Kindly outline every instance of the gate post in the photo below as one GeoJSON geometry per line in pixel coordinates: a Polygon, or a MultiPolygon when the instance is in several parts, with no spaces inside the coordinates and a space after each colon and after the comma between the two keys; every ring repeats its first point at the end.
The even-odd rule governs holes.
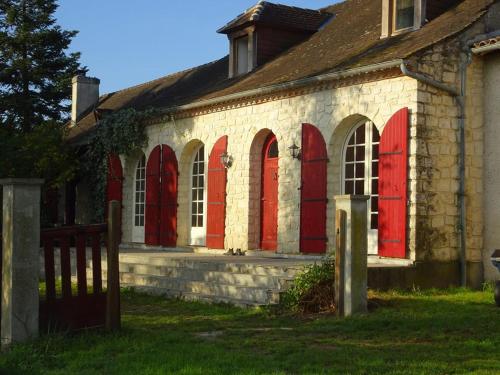
{"type": "Polygon", "coordinates": [[[341,246],[338,262],[336,257],[336,289],[340,290],[340,295],[335,297],[339,304],[336,308],[340,308],[338,314],[341,316],[350,316],[357,313],[365,313],[367,308],[367,206],[368,196],[361,196],[345,195],[335,197],[338,220],[341,220],[343,225],[336,225],[340,232],[336,234],[338,238],[337,244],[341,246]]]}
{"type": "Polygon", "coordinates": [[[121,324],[120,295],[119,255],[119,247],[121,235],[121,202],[115,200],[109,201],[108,210],[108,234],[107,269],[107,292],[106,315],[105,325],[107,330],[112,331],[120,330],[121,324]]]}
{"type": "Polygon", "coordinates": [[[2,347],[8,346],[12,343],[25,341],[38,336],[39,330],[39,270],[40,236],[40,200],[42,180],[38,179],[1,179],[0,183],[3,187],[3,218],[2,291],[1,324],[1,343],[2,347]]]}

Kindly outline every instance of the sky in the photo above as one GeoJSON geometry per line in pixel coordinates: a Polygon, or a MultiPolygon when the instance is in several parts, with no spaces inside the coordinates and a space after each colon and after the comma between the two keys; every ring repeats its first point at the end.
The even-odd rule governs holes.
{"type": "MultiPolygon", "coordinates": [[[[216,60],[228,54],[228,41],[225,35],[217,34],[216,30],[256,3],[257,0],[82,0],[59,0],[59,8],[56,13],[57,22],[63,29],[80,31],[71,44],[70,52],[81,51],[81,63],[89,69],[88,75],[101,79],[100,93],[104,94],[145,82],[179,71],[216,60]]],[[[317,9],[336,2],[336,0],[277,0],[272,2],[308,8],[317,9]]]]}

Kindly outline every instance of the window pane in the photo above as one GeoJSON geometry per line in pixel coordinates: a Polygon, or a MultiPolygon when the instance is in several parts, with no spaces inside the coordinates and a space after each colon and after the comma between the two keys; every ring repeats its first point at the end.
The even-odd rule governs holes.
{"type": "Polygon", "coordinates": [[[354,147],[347,147],[346,152],[346,162],[350,162],[354,161],[354,147]]]}
{"type": "Polygon", "coordinates": [[[371,211],[374,212],[378,212],[378,197],[372,197],[371,202],[371,211]]]}
{"type": "Polygon", "coordinates": [[[346,181],[345,184],[345,194],[350,195],[354,194],[354,181],[346,181]]]}
{"type": "Polygon", "coordinates": [[[380,142],[380,136],[378,130],[374,124],[372,127],[372,142],[376,143],[380,142]]]}
{"type": "Polygon", "coordinates": [[[356,149],[356,161],[364,161],[365,159],[365,146],[357,146],[356,149]]]}
{"type": "Polygon", "coordinates": [[[203,188],[204,186],[204,177],[202,174],[200,177],[199,175],[198,183],[198,187],[203,188]]]}
{"type": "Polygon", "coordinates": [[[361,125],[356,131],[356,144],[364,144],[365,142],[365,125],[361,125]]]}
{"type": "Polygon", "coordinates": [[[357,163],[356,166],[356,178],[364,178],[365,174],[365,165],[362,163],[357,163]]]}
{"type": "Polygon", "coordinates": [[[270,145],[268,153],[268,158],[276,158],[279,156],[278,145],[277,141],[275,141],[270,145]]]}
{"type": "Polygon", "coordinates": [[[237,66],[236,70],[238,75],[248,73],[248,37],[244,37],[236,40],[236,62],[237,66]]]}
{"type": "Polygon", "coordinates": [[[396,24],[395,26],[396,30],[404,29],[413,26],[414,22],[414,0],[397,0],[396,15],[396,24]]]}
{"type": "Polygon", "coordinates": [[[371,217],[371,229],[378,229],[378,214],[372,214],[371,217]]]}
{"type": "Polygon", "coordinates": [[[373,162],[372,165],[372,177],[377,178],[379,174],[379,163],[377,162],[373,162]]]}
{"type": "Polygon", "coordinates": [[[378,179],[374,179],[373,181],[372,179],[372,189],[371,194],[374,195],[378,195],[378,179]]]}
{"type": "Polygon", "coordinates": [[[362,180],[360,181],[356,181],[355,184],[355,194],[358,195],[363,195],[364,193],[364,181],[362,180]]]}
{"type": "Polygon", "coordinates": [[[379,145],[373,145],[372,148],[372,159],[379,159],[379,145]]]}
{"type": "Polygon", "coordinates": [[[347,164],[345,168],[345,178],[349,179],[354,178],[354,164],[347,164]]]}
{"type": "Polygon", "coordinates": [[[354,145],[355,143],[355,134],[353,134],[349,140],[348,145],[354,145]]]}
{"type": "Polygon", "coordinates": [[[200,215],[198,217],[198,227],[203,227],[203,217],[204,216],[200,215]]]}

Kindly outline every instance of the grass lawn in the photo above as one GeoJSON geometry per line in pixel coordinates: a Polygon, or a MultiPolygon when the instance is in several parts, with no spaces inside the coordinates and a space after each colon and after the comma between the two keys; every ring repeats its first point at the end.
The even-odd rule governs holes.
{"type": "Polygon", "coordinates": [[[7,374],[179,374],[302,374],[345,373],[424,374],[500,374],[500,309],[494,306],[492,292],[474,292],[463,290],[450,290],[410,293],[379,293],[375,296],[380,307],[368,315],[345,319],[324,315],[309,317],[277,316],[265,310],[246,310],[228,306],[181,302],[140,295],[127,291],[123,292],[123,331],[113,335],[95,331],[74,335],[55,335],[45,336],[33,343],[13,347],[11,351],[0,354],[0,374],[7,374]]]}

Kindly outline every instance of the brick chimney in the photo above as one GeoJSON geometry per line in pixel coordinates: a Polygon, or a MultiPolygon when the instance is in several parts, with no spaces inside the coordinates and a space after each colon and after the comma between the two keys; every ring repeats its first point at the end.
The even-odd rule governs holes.
{"type": "Polygon", "coordinates": [[[96,78],[83,76],[79,75],[72,78],[72,111],[71,118],[72,124],[75,124],[83,112],[98,103],[99,97],[99,88],[100,80],[96,78]]]}

